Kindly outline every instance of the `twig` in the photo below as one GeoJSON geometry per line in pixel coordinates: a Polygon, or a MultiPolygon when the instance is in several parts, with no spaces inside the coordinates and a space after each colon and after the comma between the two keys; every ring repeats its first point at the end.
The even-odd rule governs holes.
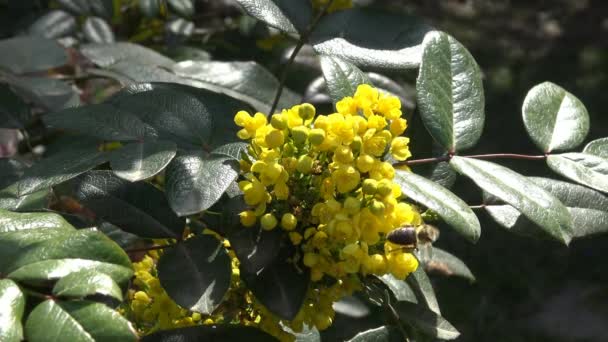
{"type": "MultiPolygon", "coordinates": [[[[548,155],[530,155],[510,153],[497,153],[495,154],[490,154],[468,155],[462,156],[462,157],[478,159],[509,159],[532,160],[542,160],[546,159],[548,155]]],[[[393,164],[393,166],[426,164],[431,163],[436,163],[444,161],[449,161],[452,157],[452,155],[430,158],[419,159],[397,162],[393,164]]]]}
{"type": "Polygon", "coordinates": [[[327,2],[319,13],[310,24],[304,33],[302,33],[298,42],[291,54],[288,60],[284,66],[280,76],[280,81],[278,89],[272,104],[271,109],[267,115],[270,118],[276,109],[284,87],[286,81],[288,69],[295,59],[298,53],[303,46],[308,40],[311,34],[316,26],[319,22],[322,17],[326,14],[329,7],[333,4],[334,0],[331,0],[327,2]]]}

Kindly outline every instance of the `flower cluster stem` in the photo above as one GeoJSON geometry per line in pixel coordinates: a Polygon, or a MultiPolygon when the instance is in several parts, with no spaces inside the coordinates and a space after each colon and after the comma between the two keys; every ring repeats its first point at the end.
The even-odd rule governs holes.
{"type": "MultiPolygon", "coordinates": [[[[547,155],[532,155],[509,153],[497,153],[493,154],[489,154],[467,155],[462,157],[478,159],[509,159],[532,160],[543,160],[547,158],[547,155]]],[[[452,157],[452,155],[447,155],[447,156],[419,159],[409,160],[405,161],[397,162],[392,165],[396,166],[407,165],[409,166],[422,164],[437,163],[445,161],[449,161],[452,157]]]]}

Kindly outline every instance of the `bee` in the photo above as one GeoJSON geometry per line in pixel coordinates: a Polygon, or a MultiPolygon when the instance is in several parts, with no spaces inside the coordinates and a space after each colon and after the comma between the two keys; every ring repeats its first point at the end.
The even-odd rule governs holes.
{"type": "Polygon", "coordinates": [[[403,250],[411,252],[417,249],[418,241],[417,233],[417,229],[413,226],[402,226],[392,231],[387,234],[386,239],[390,242],[394,244],[401,245],[403,250]]]}

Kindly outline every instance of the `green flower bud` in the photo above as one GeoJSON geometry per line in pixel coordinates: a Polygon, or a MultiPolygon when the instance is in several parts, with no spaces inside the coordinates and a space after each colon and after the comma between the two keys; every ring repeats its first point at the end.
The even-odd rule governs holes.
{"type": "Polygon", "coordinates": [[[302,146],[306,141],[308,137],[308,128],[307,128],[303,126],[297,126],[292,129],[292,135],[294,143],[297,146],[302,146]]]}
{"type": "Polygon", "coordinates": [[[298,171],[304,174],[308,174],[311,172],[314,161],[311,157],[307,155],[302,155],[298,160],[296,168],[298,171]]]}
{"type": "Polygon", "coordinates": [[[373,179],[366,179],[363,181],[362,188],[363,193],[371,195],[373,195],[376,193],[377,189],[377,181],[373,179]]]}
{"type": "Polygon", "coordinates": [[[392,185],[390,181],[386,179],[383,179],[378,182],[377,189],[377,194],[383,197],[389,195],[392,191],[392,185]]]}
{"type": "Polygon", "coordinates": [[[304,103],[300,105],[298,113],[300,117],[304,120],[308,120],[313,118],[315,115],[316,111],[314,106],[308,103],[304,103]]]}
{"type": "Polygon", "coordinates": [[[344,208],[348,214],[354,215],[355,214],[359,212],[361,206],[361,202],[357,199],[353,197],[347,197],[344,202],[344,208]]]}
{"type": "Polygon", "coordinates": [[[316,146],[322,144],[325,138],[325,131],[319,128],[315,128],[310,131],[309,136],[309,140],[311,144],[316,146]]]}
{"type": "Polygon", "coordinates": [[[352,151],[356,153],[360,151],[363,143],[362,142],[362,138],[358,135],[354,137],[354,139],[350,145],[352,151]]]}
{"type": "Polygon", "coordinates": [[[282,216],[281,223],[281,227],[285,230],[290,231],[294,229],[297,225],[298,222],[296,217],[292,214],[290,213],[286,213],[282,216]]]}
{"type": "Polygon", "coordinates": [[[277,226],[278,222],[276,218],[273,214],[269,213],[266,213],[261,217],[260,222],[261,225],[264,230],[271,230],[273,229],[277,226]]]}
{"type": "Polygon", "coordinates": [[[379,216],[383,215],[385,210],[385,204],[380,201],[374,199],[370,205],[369,206],[370,211],[374,214],[374,215],[379,216]]]}
{"type": "Polygon", "coordinates": [[[275,129],[282,130],[286,128],[287,126],[286,121],[283,115],[281,114],[273,114],[271,118],[271,124],[275,129]]]}

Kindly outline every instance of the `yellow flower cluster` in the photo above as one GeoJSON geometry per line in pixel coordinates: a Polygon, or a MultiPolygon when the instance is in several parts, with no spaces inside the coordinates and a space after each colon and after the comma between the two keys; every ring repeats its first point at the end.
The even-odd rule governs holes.
{"type": "Polygon", "coordinates": [[[347,97],[336,103],[337,113],[317,116],[315,108],[309,104],[297,105],[272,116],[269,123],[264,114],[241,111],[234,116],[235,123],[242,128],[237,134],[239,138],[250,141],[248,152],[241,161],[241,172],[243,179],[238,184],[250,209],[240,213],[241,223],[246,227],[260,226],[264,230],[282,229],[293,245],[300,247],[295,258],[309,268],[316,298],[310,305],[318,307],[291,323],[297,328],[301,322],[312,323],[320,330],[329,326],[333,317],[330,303],[353,291],[352,276],[372,274],[381,275],[389,273],[402,280],[418,267],[418,262],[412,254],[386,241],[386,234],[404,225],[418,225],[422,223],[419,213],[410,205],[401,201],[401,189],[393,180],[395,171],[392,165],[384,160],[389,153],[396,161],[410,158],[409,139],[402,136],[408,124],[401,116],[401,104],[397,97],[383,93],[368,85],[360,85],[353,97],[347,97]],[[320,281],[326,276],[338,281],[337,288],[332,289],[320,281]],[[325,312],[318,309],[319,305],[328,308],[325,312]],[[324,298],[329,303],[322,304],[320,298],[324,298]]]}
{"type": "MultiPolygon", "coordinates": [[[[353,7],[352,0],[334,0],[332,4],[329,7],[327,11],[329,13],[340,10],[347,9],[353,7]]],[[[317,10],[324,8],[330,0],[313,0],[312,4],[314,9],[317,10]]]]}

